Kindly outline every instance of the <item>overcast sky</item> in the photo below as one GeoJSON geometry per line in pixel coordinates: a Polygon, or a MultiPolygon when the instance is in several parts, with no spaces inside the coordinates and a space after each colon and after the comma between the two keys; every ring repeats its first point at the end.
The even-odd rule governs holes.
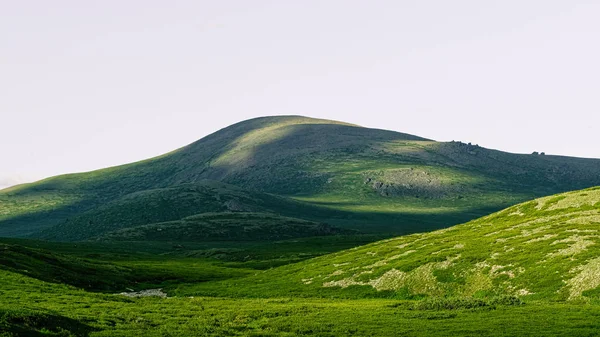
{"type": "Polygon", "coordinates": [[[85,171],[134,161],[165,153],[238,121],[264,115],[297,114],[345,121],[371,127],[390,129],[439,140],[460,140],[506,151],[528,153],[535,151],[576,156],[600,157],[600,43],[600,1],[552,0],[389,0],[216,1],[88,0],[0,0],[0,187],[62,173],[85,171]]]}

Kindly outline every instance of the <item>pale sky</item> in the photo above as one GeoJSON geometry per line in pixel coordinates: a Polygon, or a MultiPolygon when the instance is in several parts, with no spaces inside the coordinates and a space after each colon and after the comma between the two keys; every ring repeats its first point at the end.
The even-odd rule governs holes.
{"type": "Polygon", "coordinates": [[[510,152],[527,153],[534,151],[575,156],[600,157],[600,19],[600,1],[554,0],[362,0],[235,1],[77,0],[0,0],[0,187],[57,174],[90,170],[144,159],[179,148],[221,128],[244,119],[266,115],[297,114],[345,121],[369,127],[389,129],[443,141],[460,140],[510,152]]]}

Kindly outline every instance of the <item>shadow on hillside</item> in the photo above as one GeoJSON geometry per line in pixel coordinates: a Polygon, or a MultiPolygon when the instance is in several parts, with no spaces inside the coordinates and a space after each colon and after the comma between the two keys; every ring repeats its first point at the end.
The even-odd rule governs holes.
{"type": "Polygon", "coordinates": [[[0,309],[0,331],[8,333],[11,336],[64,336],[68,334],[70,336],[88,336],[93,332],[100,330],[78,320],[52,313],[20,309],[18,310],[8,310],[0,309]]]}
{"type": "Polygon", "coordinates": [[[88,210],[98,204],[92,199],[87,199],[77,202],[59,207],[49,210],[40,211],[6,218],[0,220],[0,237],[26,237],[46,228],[56,225],[74,215],[88,210]]]}
{"type": "MultiPolygon", "coordinates": [[[[69,218],[100,206],[128,194],[149,189],[177,184],[197,182],[204,179],[212,179],[234,184],[247,189],[275,193],[280,191],[286,194],[315,189],[310,186],[299,186],[293,183],[294,178],[304,177],[288,177],[290,166],[283,163],[290,153],[301,159],[316,152],[337,149],[361,149],[366,138],[370,141],[415,140],[422,140],[422,138],[390,131],[369,129],[354,126],[333,124],[293,124],[282,127],[281,137],[261,140],[259,146],[247,148],[240,141],[249,134],[277,122],[296,118],[279,117],[266,119],[257,119],[230,126],[170,154],[140,162],[88,173],[64,175],[21,187],[9,193],[16,196],[25,196],[29,193],[72,191],[79,194],[79,200],[50,210],[36,211],[26,214],[0,219],[0,236],[25,237],[63,222],[69,218]],[[244,160],[234,162],[229,166],[226,161],[216,165],[212,162],[235,149],[240,146],[245,155],[244,160]],[[273,164],[266,169],[255,171],[261,162],[269,161],[273,164]],[[285,173],[279,175],[273,173],[281,168],[285,173]],[[278,178],[269,180],[268,176],[278,178]],[[241,179],[244,175],[250,179],[241,179]]],[[[322,178],[317,177],[315,183],[322,184],[322,178]]]]}
{"type": "MultiPolygon", "coordinates": [[[[161,157],[95,172],[54,178],[20,189],[19,194],[25,194],[29,191],[49,189],[59,191],[65,188],[80,193],[80,201],[48,211],[37,212],[0,220],[0,236],[25,236],[134,192],[211,179],[235,185],[248,190],[284,195],[317,195],[323,191],[333,173],[320,171],[312,166],[317,160],[332,165],[342,165],[348,160],[379,160],[378,154],[370,147],[393,141],[425,141],[420,137],[389,131],[339,124],[322,124],[298,117],[276,117],[255,119],[230,126],[187,146],[161,157]],[[293,124],[300,121],[306,124],[293,124]]],[[[599,175],[589,175],[590,169],[596,168],[600,162],[596,160],[532,157],[503,153],[472,146],[449,143],[436,150],[422,150],[426,158],[443,158],[443,162],[417,162],[413,159],[392,154],[386,155],[386,163],[446,165],[477,173],[492,182],[509,182],[503,186],[487,185],[485,190],[510,194],[528,192],[532,197],[546,195],[600,184],[599,175]],[[541,169],[548,177],[540,175],[541,169]]],[[[509,205],[489,202],[456,212],[425,214],[399,212],[368,212],[335,210],[316,203],[304,202],[311,207],[281,209],[281,214],[324,222],[347,228],[403,234],[447,227],[491,213],[509,205]]]]}
{"type": "Polygon", "coordinates": [[[495,212],[504,209],[506,205],[495,206],[475,208],[462,211],[431,213],[402,212],[397,213],[387,212],[361,212],[337,211],[338,215],[326,219],[327,224],[344,228],[357,230],[364,233],[373,234],[379,234],[402,235],[426,232],[449,227],[467,222],[495,212]]]}
{"type": "MultiPolygon", "coordinates": [[[[198,158],[208,159],[208,163],[204,166],[199,175],[190,176],[188,171],[183,169],[173,178],[172,183],[178,183],[200,179],[209,179],[222,181],[235,184],[240,175],[249,174],[245,170],[261,168],[265,171],[260,174],[251,174],[262,181],[252,181],[252,189],[274,192],[269,184],[270,179],[269,173],[280,170],[279,166],[288,167],[291,162],[285,160],[296,159],[303,160],[311,157],[318,153],[326,152],[352,154],[364,149],[368,145],[373,143],[403,140],[412,141],[421,141],[426,139],[419,137],[391,131],[336,124],[307,124],[288,124],[268,132],[263,130],[259,127],[247,129],[243,132],[235,136],[228,136],[226,145],[213,143],[221,141],[214,134],[188,146],[185,150],[178,154],[182,157],[178,161],[181,168],[188,168],[198,164],[198,158]],[[271,188],[260,188],[265,185],[271,188]]],[[[247,188],[251,186],[242,186],[247,188]]]]}

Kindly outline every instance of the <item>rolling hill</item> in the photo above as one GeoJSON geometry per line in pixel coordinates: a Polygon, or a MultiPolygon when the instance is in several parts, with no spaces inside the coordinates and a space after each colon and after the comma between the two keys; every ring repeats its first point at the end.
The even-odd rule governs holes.
{"type": "Polygon", "coordinates": [[[96,239],[103,241],[166,241],[183,243],[188,242],[219,241],[271,241],[307,237],[325,236],[344,233],[349,234],[353,232],[347,230],[343,230],[323,224],[266,213],[257,213],[240,212],[236,213],[204,213],[174,221],[128,228],[106,233],[96,239]]]}
{"type": "MultiPolygon", "coordinates": [[[[73,241],[84,240],[121,229],[167,222],[171,221],[173,226],[176,222],[184,223],[186,218],[194,215],[220,213],[228,214],[233,212],[245,214],[262,213],[282,214],[290,216],[302,216],[306,214],[316,214],[322,217],[335,216],[335,211],[323,210],[303,202],[259,192],[250,192],[231,185],[209,180],[204,180],[197,183],[183,184],[165,188],[146,190],[130,194],[68,219],[57,225],[41,231],[35,236],[40,238],[57,241],[73,241]]],[[[282,217],[272,216],[265,218],[271,227],[276,227],[278,223],[283,226],[288,219],[282,217]]]]}
{"type": "MultiPolygon", "coordinates": [[[[382,336],[397,335],[420,336],[596,336],[600,330],[598,323],[600,296],[599,259],[600,187],[541,198],[517,205],[468,223],[437,231],[394,238],[271,269],[251,263],[231,262],[196,256],[198,246],[177,252],[145,240],[162,240],[166,237],[145,237],[161,226],[196,230],[203,227],[216,230],[227,226],[209,226],[212,221],[225,221],[227,225],[253,226],[262,222],[256,219],[270,217],[280,222],[277,215],[261,213],[205,213],[173,223],[147,225],[117,230],[107,240],[66,243],[18,239],[0,239],[0,334],[11,336],[78,336],[249,335],[382,336]],[[150,288],[155,297],[139,297],[143,292],[132,292],[150,288]],[[199,222],[188,229],[187,222],[199,222]]],[[[287,219],[292,225],[308,225],[296,219],[287,219]]]]}
{"type": "Polygon", "coordinates": [[[85,173],[60,176],[0,191],[0,236],[49,238],[55,240],[81,240],[113,230],[168,221],[176,221],[188,216],[205,212],[229,211],[225,205],[201,206],[196,201],[218,199],[221,188],[189,193],[190,185],[206,185],[206,181],[218,181],[253,199],[265,200],[249,206],[251,212],[273,212],[281,215],[353,229],[368,233],[405,234],[433,230],[468,221],[522,201],[551,194],[600,185],[600,160],[551,156],[510,154],[459,142],[442,143],[403,133],[365,128],[345,123],[294,116],[280,116],[253,119],[229,126],[180,149],[156,158],[121,166],[85,173]],[[143,207],[145,201],[158,206],[159,211],[143,207]]]}
{"type": "Polygon", "coordinates": [[[248,278],[207,285],[180,289],[180,294],[200,294],[236,296],[268,296],[385,297],[409,299],[427,297],[472,297],[519,296],[529,300],[564,301],[600,299],[600,187],[537,199],[517,205],[468,223],[428,233],[398,237],[262,272],[248,278]]]}
{"type": "MultiPolygon", "coordinates": [[[[115,263],[114,255],[111,262],[56,252],[60,246],[49,249],[30,247],[19,244],[0,242],[0,281],[7,272],[22,274],[27,277],[58,284],[64,284],[89,291],[100,292],[110,292],[123,291],[129,288],[142,289],[171,282],[203,282],[247,275],[248,271],[241,268],[227,268],[199,259],[193,261],[172,259],[167,262],[155,258],[150,264],[144,261],[126,260],[115,263]]],[[[80,251],[90,248],[80,247],[80,251]]],[[[36,242],[28,242],[35,246],[36,242]]],[[[98,251],[94,255],[100,255],[98,251]]]]}

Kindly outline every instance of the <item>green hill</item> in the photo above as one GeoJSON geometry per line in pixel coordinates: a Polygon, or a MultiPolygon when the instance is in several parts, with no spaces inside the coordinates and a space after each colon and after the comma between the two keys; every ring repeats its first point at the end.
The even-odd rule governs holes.
{"type": "Polygon", "coordinates": [[[180,294],[207,294],[257,296],[397,297],[403,298],[436,297],[489,297],[505,295],[523,297],[529,300],[575,300],[600,298],[600,187],[542,198],[518,205],[468,223],[424,234],[417,234],[390,239],[263,272],[245,279],[180,289],[180,294]]]}
{"type": "MultiPolygon", "coordinates": [[[[226,268],[202,259],[189,260],[183,259],[172,259],[167,261],[156,258],[149,262],[144,260],[136,261],[141,255],[115,262],[115,257],[110,261],[105,261],[60,253],[53,251],[65,247],[55,246],[52,250],[24,246],[19,244],[5,243],[0,242],[0,284],[5,271],[21,274],[33,278],[52,283],[63,284],[92,291],[108,292],[123,291],[129,288],[141,289],[161,286],[175,282],[202,282],[246,275],[249,272],[241,268],[226,268]]],[[[78,249],[84,251],[90,248],[83,246],[78,249]]],[[[99,250],[91,255],[101,255],[99,250]]],[[[34,240],[30,244],[37,244],[34,240]]]]}
{"type": "Polygon", "coordinates": [[[99,237],[98,240],[107,241],[163,241],[182,242],[223,241],[266,241],[331,235],[352,232],[342,230],[323,224],[266,213],[205,213],[185,218],[181,220],[141,226],[129,228],[107,233],[99,237]]]}
{"type": "MultiPolygon", "coordinates": [[[[322,210],[303,202],[259,192],[250,192],[234,186],[214,181],[205,180],[197,183],[178,185],[166,188],[146,190],[132,193],[64,221],[57,225],[41,231],[36,236],[40,238],[61,241],[71,241],[84,240],[116,230],[150,224],[172,221],[179,221],[184,222],[183,218],[202,213],[230,212],[262,212],[277,213],[292,216],[302,216],[306,214],[312,214],[335,217],[335,211],[322,210]]],[[[270,226],[277,225],[274,217],[269,218],[270,226]]],[[[156,240],[163,241],[162,237],[156,240]]]]}
{"type": "Polygon", "coordinates": [[[0,243],[0,270],[6,270],[21,273],[28,276],[50,282],[59,283],[65,283],[80,287],[97,290],[107,290],[112,289],[114,284],[119,284],[123,287],[128,284],[128,270],[124,268],[120,268],[116,266],[105,263],[101,263],[79,258],[74,258],[44,250],[30,248],[18,245],[0,243]]]}
{"type": "MultiPolygon", "coordinates": [[[[279,214],[373,233],[404,234],[432,230],[464,222],[525,200],[566,191],[600,185],[600,160],[551,156],[510,154],[458,142],[441,143],[402,133],[365,128],[345,123],[294,116],[281,116],[252,119],[230,126],[185,147],[159,157],[131,164],[85,173],[60,176],[0,191],[0,236],[28,236],[67,240],[77,240],[109,230],[175,220],[198,213],[220,211],[223,207],[196,207],[187,189],[189,184],[201,184],[208,179],[236,186],[251,194],[260,192],[287,198],[272,205],[265,203],[250,211],[274,211],[279,214]],[[129,210],[139,208],[146,199],[159,204],[160,212],[154,212],[149,206],[144,213],[129,210]],[[294,213],[282,210],[281,203],[301,205],[294,213]],[[159,201],[163,194],[169,195],[166,202],[159,201]],[[294,204],[289,198],[303,203],[294,204]]],[[[202,201],[213,197],[200,191],[202,201]]]]}
{"type": "MultiPolygon", "coordinates": [[[[64,243],[18,239],[1,239],[0,246],[0,336],[108,336],[221,335],[384,336],[396,335],[419,336],[596,336],[600,330],[597,319],[600,315],[600,266],[599,262],[600,188],[592,188],[533,200],[464,224],[433,232],[393,238],[284,266],[270,269],[242,262],[230,262],[200,256],[209,246],[205,243],[182,250],[164,242],[149,241],[166,237],[144,237],[167,223],[123,229],[110,233],[108,240],[64,243]],[[145,292],[131,292],[135,290],[152,289],[145,292]],[[136,297],[151,294],[160,296],[136,297]]],[[[239,212],[204,214],[173,222],[176,227],[192,222],[191,231],[209,227],[214,230],[240,225],[252,227],[260,224],[259,218],[272,217],[278,224],[284,219],[272,214],[239,212]],[[211,228],[211,221],[220,222],[211,228]]],[[[268,251],[272,254],[277,245],[294,243],[305,239],[269,242],[268,251]]],[[[296,219],[288,219],[294,225],[312,225],[296,219]]],[[[324,237],[327,243],[343,236],[324,237]]],[[[174,237],[179,240],[180,231],[176,229],[174,237]]],[[[235,227],[230,233],[240,233],[235,227]]]]}

